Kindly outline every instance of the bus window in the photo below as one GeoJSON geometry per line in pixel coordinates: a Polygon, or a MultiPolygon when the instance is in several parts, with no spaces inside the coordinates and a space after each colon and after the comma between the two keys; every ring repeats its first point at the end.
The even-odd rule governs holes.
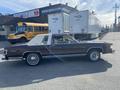
{"type": "Polygon", "coordinates": [[[44,27],[40,27],[43,29],[40,31],[44,31],[44,27]]]}
{"type": "Polygon", "coordinates": [[[33,27],[32,26],[28,26],[27,29],[28,32],[33,32],[33,27]]]}
{"type": "Polygon", "coordinates": [[[39,27],[34,27],[34,31],[37,32],[39,32],[39,30],[40,32],[39,27]]]}
{"type": "Polygon", "coordinates": [[[42,28],[40,26],[39,29],[40,33],[42,30],[42,28]]]}
{"type": "Polygon", "coordinates": [[[47,31],[48,29],[48,27],[44,27],[44,30],[47,31]]]}
{"type": "Polygon", "coordinates": [[[16,27],[16,32],[22,32],[26,31],[26,27],[21,26],[17,26],[19,27],[16,27]]]}

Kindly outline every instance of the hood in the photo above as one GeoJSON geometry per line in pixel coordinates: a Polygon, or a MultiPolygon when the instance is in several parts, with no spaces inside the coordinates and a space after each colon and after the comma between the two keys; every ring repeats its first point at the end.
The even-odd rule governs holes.
{"type": "Polygon", "coordinates": [[[112,43],[107,42],[100,40],[94,40],[90,41],[80,41],[80,43],[84,43],[93,44],[102,44],[113,45],[112,43]]]}
{"type": "Polygon", "coordinates": [[[106,42],[98,40],[93,40],[89,41],[79,41],[82,43],[106,43],[106,42]]]}

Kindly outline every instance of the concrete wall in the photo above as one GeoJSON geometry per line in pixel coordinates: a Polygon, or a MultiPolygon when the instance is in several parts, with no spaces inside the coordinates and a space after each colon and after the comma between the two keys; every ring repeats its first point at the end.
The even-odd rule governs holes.
{"type": "Polygon", "coordinates": [[[0,31],[0,35],[3,36],[7,36],[8,34],[15,33],[15,31],[13,30],[11,30],[11,25],[2,25],[2,27],[4,30],[5,31],[0,31]]]}

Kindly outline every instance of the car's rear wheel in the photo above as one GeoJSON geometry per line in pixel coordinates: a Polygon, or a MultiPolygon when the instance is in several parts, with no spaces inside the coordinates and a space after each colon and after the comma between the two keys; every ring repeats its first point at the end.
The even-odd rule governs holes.
{"type": "Polygon", "coordinates": [[[26,63],[31,66],[34,66],[39,65],[40,62],[42,58],[41,58],[39,54],[35,53],[29,53],[26,57],[26,63]]]}
{"type": "Polygon", "coordinates": [[[98,50],[91,50],[88,54],[89,60],[93,62],[99,61],[101,57],[100,51],[98,50]]]}

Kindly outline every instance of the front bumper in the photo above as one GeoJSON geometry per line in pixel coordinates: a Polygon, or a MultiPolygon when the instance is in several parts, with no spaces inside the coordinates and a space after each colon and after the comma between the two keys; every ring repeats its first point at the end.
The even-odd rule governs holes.
{"type": "Polygon", "coordinates": [[[113,53],[115,53],[115,50],[114,50],[110,48],[111,49],[105,49],[107,50],[103,51],[104,54],[113,53]]]}
{"type": "Polygon", "coordinates": [[[9,60],[9,58],[5,55],[3,59],[2,57],[2,60],[9,60]]]}
{"type": "Polygon", "coordinates": [[[1,50],[0,48],[0,54],[5,55],[7,54],[7,49],[6,51],[3,47],[1,50]]]}

